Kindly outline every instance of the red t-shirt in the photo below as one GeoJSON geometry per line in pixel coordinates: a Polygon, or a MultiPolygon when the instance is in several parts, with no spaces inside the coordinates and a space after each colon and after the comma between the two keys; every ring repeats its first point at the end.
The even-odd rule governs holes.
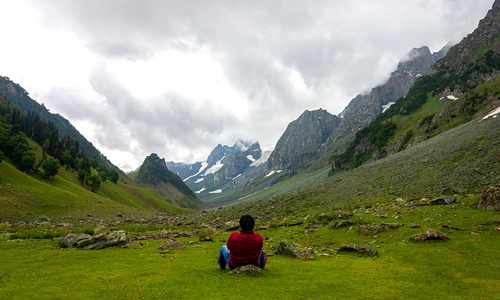
{"type": "Polygon", "coordinates": [[[227,242],[227,246],[230,251],[230,255],[229,266],[232,269],[242,266],[246,265],[251,264],[258,266],[258,260],[262,249],[263,243],[263,238],[258,234],[254,233],[254,231],[248,231],[242,230],[241,233],[236,232],[232,233],[227,242]]]}

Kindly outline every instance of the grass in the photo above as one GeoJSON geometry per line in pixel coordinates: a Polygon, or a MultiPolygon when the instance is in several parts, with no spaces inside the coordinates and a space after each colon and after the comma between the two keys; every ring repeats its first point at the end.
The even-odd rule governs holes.
{"type": "MultiPolygon", "coordinates": [[[[397,229],[388,229],[376,235],[359,235],[355,229],[349,231],[345,228],[332,230],[327,226],[307,232],[307,221],[303,225],[258,231],[266,239],[265,246],[267,254],[272,252],[271,246],[284,239],[317,249],[318,253],[314,260],[299,260],[279,255],[269,257],[262,276],[229,275],[217,267],[216,258],[221,247],[229,233],[220,233],[212,237],[215,242],[199,243],[197,237],[179,239],[187,245],[186,249],[172,250],[163,255],[156,249],[163,244],[161,240],[142,241],[125,249],[112,248],[96,251],[72,249],[60,249],[54,240],[0,240],[0,254],[2,258],[0,269],[0,299],[54,299],[66,297],[71,288],[73,299],[105,298],[110,299],[201,299],[309,299],[313,297],[317,299],[493,299],[500,287],[499,252],[497,242],[500,232],[487,222],[500,217],[499,213],[474,209],[470,202],[448,206],[414,207],[399,203],[398,214],[394,214],[396,204],[385,202],[383,206],[355,214],[353,219],[379,225],[394,221],[401,226],[397,229]],[[344,243],[367,244],[380,252],[376,258],[354,254],[341,253],[334,250],[344,243]],[[411,236],[429,228],[441,230],[450,237],[450,241],[409,242],[411,236]],[[467,231],[444,230],[439,224],[468,227],[467,231]],[[403,224],[418,223],[423,228],[415,229],[403,224]],[[471,235],[472,230],[480,235],[471,235]]],[[[132,231],[172,229],[182,231],[195,229],[142,225],[125,225],[132,231]]]]}
{"type": "Polygon", "coordinates": [[[106,181],[103,185],[103,190],[99,194],[93,193],[81,187],[73,173],[64,170],[58,175],[47,180],[43,179],[40,174],[26,174],[21,172],[4,160],[0,165],[0,203],[2,208],[0,212],[0,220],[6,221],[17,220],[28,220],[43,215],[51,217],[84,217],[88,214],[105,217],[114,215],[118,212],[126,214],[143,215],[150,214],[154,211],[141,201],[141,199],[155,203],[153,207],[160,211],[181,213],[190,212],[190,210],[177,208],[157,196],[153,192],[131,187],[139,191],[138,195],[143,198],[136,198],[133,194],[127,193],[125,188],[106,181]]]}

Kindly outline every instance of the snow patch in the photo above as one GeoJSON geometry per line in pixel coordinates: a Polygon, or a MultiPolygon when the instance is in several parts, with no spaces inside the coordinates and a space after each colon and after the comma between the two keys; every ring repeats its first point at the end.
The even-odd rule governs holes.
{"type": "Polygon", "coordinates": [[[205,178],[201,178],[197,179],[194,183],[199,183],[203,181],[204,179],[205,178]]]}
{"type": "Polygon", "coordinates": [[[489,114],[482,118],[482,120],[485,120],[489,118],[489,117],[496,118],[499,113],[500,115],[500,107],[490,112],[489,114]]]}
{"type": "Polygon", "coordinates": [[[198,191],[194,192],[197,194],[201,194],[200,193],[206,190],[206,188],[204,187],[198,191]]]}
{"type": "Polygon", "coordinates": [[[281,173],[283,171],[281,170],[272,170],[270,173],[265,176],[266,177],[272,176],[272,175],[281,173]]]}
{"type": "Polygon", "coordinates": [[[395,102],[390,102],[384,105],[382,105],[383,110],[382,113],[386,112],[391,106],[395,104],[395,102]]]}
{"type": "Polygon", "coordinates": [[[235,177],[231,179],[234,180],[240,177],[242,174],[240,174],[235,177]]]}
{"type": "Polygon", "coordinates": [[[214,191],[208,192],[211,194],[218,194],[222,193],[222,189],[219,189],[214,191]]]}
{"type": "Polygon", "coordinates": [[[449,95],[445,97],[444,96],[439,99],[441,101],[445,99],[454,101],[458,99],[458,98],[453,95],[449,95]]]}
{"type": "Polygon", "coordinates": [[[198,173],[195,174],[190,176],[183,180],[185,182],[191,178],[196,176],[198,175],[205,170],[205,169],[208,165],[209,164],[205,161],[201,163],[202,165],[199,170],[198,173]]]}
{"type": "Polygon", "coordinates": [[[223,161],[225,157],[225,156],[218,161],[211,167],[207,169],[204,175],[206,176],[207,175],[215,173],[223,167],[222,159],[223,161]]]}
{"type": "Polygon", "coordinates": [[[252,163],[256,161],[254,157],[251,155],[247,155],[247,159],[251,161],[252,161],[252,163]]]}
{"type": "Polygon", "coordinates": [[[261,165],[267,163],[268,160],[273,150],[273,147],[266,147],[264,151],[264,148],[261,148],[262,152],[261,157],[249,165],[252,167],[256,167],[261,165]]]}

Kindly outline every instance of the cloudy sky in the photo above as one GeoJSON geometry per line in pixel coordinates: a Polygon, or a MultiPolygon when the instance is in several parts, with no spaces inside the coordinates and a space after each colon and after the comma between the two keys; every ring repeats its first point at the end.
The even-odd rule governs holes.
{"type": "Polygon", "coordinates": [[[204,160],[217,144],[233,145],[237,139],[259,141],[261,145],[274,145],[289,124],[305,110],[325,109],[334,114],[339,114],[353,97],[382,83],[412,48],[426,45],[435,52],[451,41],[457,42],[474,30],[493,4],[494,0],[311,0],[194,1],[126,0],[0,0],[0,75],[7,76],[25,88],[35,100],[70,120],[82,134],[116,165],[126,171],[136,169],[147,155],[154,152],[168,160],[188,163],[204,160]]]}

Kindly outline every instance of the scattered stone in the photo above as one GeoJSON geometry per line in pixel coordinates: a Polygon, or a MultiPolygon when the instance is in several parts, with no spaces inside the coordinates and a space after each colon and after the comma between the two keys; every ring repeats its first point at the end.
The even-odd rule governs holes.
{"type": "Polygon", "coordinates": [[[47,222],[51,222],[53,221],[49,218],[43,215],[40,217],[41,221],[47,222]]]}
{"type": "Polygon", "coordinates": [[[94,229],[94,234],[97,234],[102,233],[108,230],[107,226],[103,225],[101,226],[97,227],[99,228],[94,229]]]}
{"type": "Polygon", "coordinates": [[[448,187],[444,189],[442,193],[444,195],[451,195],[453,194],[451,188],[448,187]]]}
{"type": "Polygon", "coordinates": [[[489,186],[484,188],[480,197],[478,208],[493,211],[500,211],[500,187],[497,187],[489,186]]]}
{"type": "Polygon", "coordinates": [[[384,228],[378,225],[360,225],[359,228],[358,232],[359,234],[368,235],[373,234],[377,234],[383,231],[384,229],[384,228]]]}
{"type": "Polygon", "coordinates": [[[213,235],[217,235],[219,232],[215,229],[211,227],[209,227],[204,230],[205,234],[209,236],[213,235]]]}
{"type": "Polygon", "coordinates": [[[344,227],[348,227],[348,226],[352,225],[352,223],[348,221],[338,221],[340,222],[335,222],[331,227],[330,225],[329,229],[336,229],[344,227]]]}
{"type": "Polygon", "coordinates": [[[239,274],[245,274],[253,276],[260,275],[262,274],[262,270],[254,265],[246,265],[234,269],[229,272],[230,275],[239,274]]]}
{"type": "Polygon", "coordinates": [[[500,224],[500,219],[496,219],[491,222],[493,224],[500,224]]]}
{"type": "Polygon", "coordinates": [[[391,229],[398,229],[400,225],[396,223],[390,223],[389,226],[391,229]]]}
{"type": "Polygon", "coordinates": [[[454,203],[455,203],[455,199],[453,196],[449,195],[443,195],[443,196],[436,198],[427,202],[430,205],[448,205],[454,203]]]}
{"type": "Polygon", "coordinates": [[[377,250],[371,247],[367,246],[362,246],[353,244],[349,245],[347,244],[343,244],[338,250],[338,252],[355,252],[364,254],[368,254],[372,256],[374,256],[378,254],[377,250]]]}
{"type": "Polygon", "coordinates": [[[435,240],[448,240],[449,238],[443,233],[436,230],[430,229],[425,232],[415,235],[412,237],[410,238],[415,241],[435,240]]]}
{"type": "Polygon", "coordinates": [[[229,221],[224,224],[225,226],[225,230],[227,231],[231,231],[239,229],[239,223],[233,221],[229,221]]]}
{"type": "Polygon", "coordinates": [[[420,225],[416,224],[412,224],[411,223],[410,228],[420,228],[420,225]]]}
{"type": "Polygon", "coordinates": [[[59,240],[59,242],[60,246],[65,247],[71,248],[76,247],[77,242],[84,240],[90,239],[93,237],[88,234],[71,234],[71,233],[63,237],[62,236],[59,240]]]}
{"type": "Polygon", "coordinates": [[[85,240],[81,240],[76,243],[76,248],[82,248],[86,250],[96,250],[103,249],[108,247],[117,246],[125,246],[130,239],[128,239],[126,234],[118,234],[113,232],[109,234],[102,233],[95,236],[90,239],[85,240]]]}
{"type": "Polygon", "coordinates": [[[429,218],[424,219],[424,222],[430,222],[435,220],[433,219],[429,217],[429,218]]]}
{"type": "Polygon", "coordinates": [[[454,230],[463,230],[465,231],[469,230],[467,228],[457,227],[446,225],[442,225],[442,227],[454,230]]]}
{"type": "Polygon", "coordinates": [[[314,252],[312,248],[307,248],[295,243],[293,244],[285,240],[281,240],[283,241],[280,241],[275,252],[277,254],[281,254],[289,256],[296,258],[306,259],[309,258],[314,258],[315,253],[314,252]]]}
{"type": "Polygon", "coordinates": [[[468,192],[467,189],[461,188],[454,188],[453,191],[454,193],[459,194],[466,194],[468,192]]]}
{"type": "Polygon", "coordinates": [[[477,232],[471,232],[471,235],[477,236],[481,235],[477,232]]]}
{"type": "Polygon", "coordinates": [[[159,250],[174,249],[181,249],[185,248],[185,245],[180,241],[171,241],[173,242],[169,242],[163,245],[158,248],[159,250]]]}

